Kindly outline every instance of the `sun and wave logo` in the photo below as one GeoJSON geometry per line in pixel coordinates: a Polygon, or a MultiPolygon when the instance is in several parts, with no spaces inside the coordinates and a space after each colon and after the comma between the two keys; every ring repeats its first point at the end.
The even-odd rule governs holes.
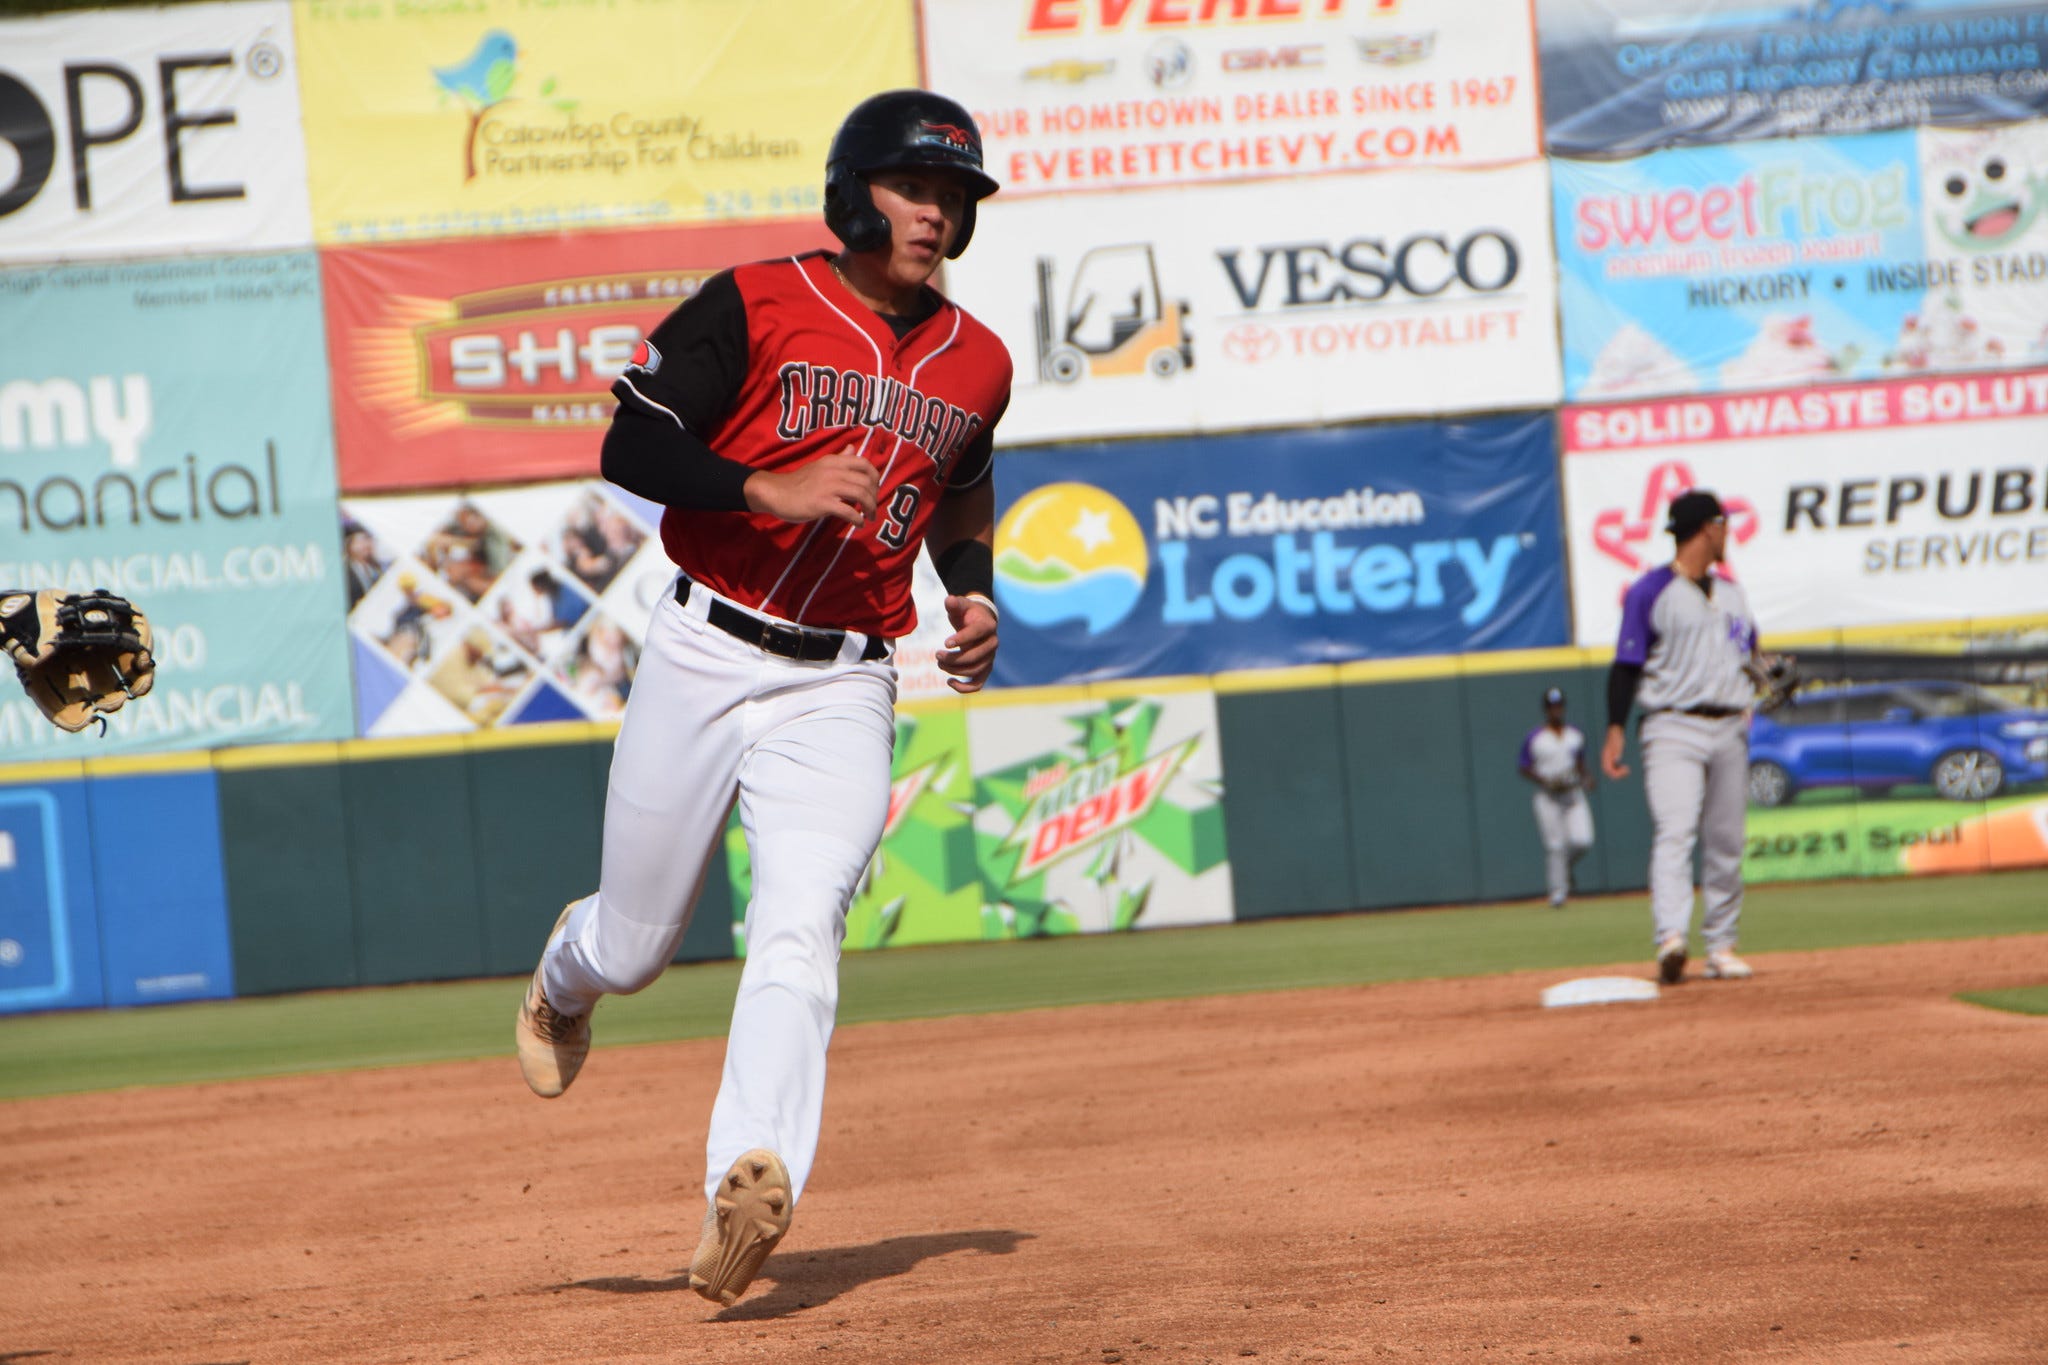
{"type": "Polygon", "coordinates": [[[1147,544],[1137,521],[1122,503],[1100,488],[1076,482],[1060,482],[1039,487],[1018,500],[1001,519],[996,531],[996,588],[1002,609],[1028,625],[1040,628],[1080,620],[1090,635],[1100,635],[1126,618],[1140,599],[1147,580],[1147,544]]]}

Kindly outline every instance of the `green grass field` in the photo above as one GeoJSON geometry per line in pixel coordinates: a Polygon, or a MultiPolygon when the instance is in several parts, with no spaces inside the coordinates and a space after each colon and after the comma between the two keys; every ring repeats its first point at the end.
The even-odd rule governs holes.
{"type": "MultiPolygon", "coordinates": [[[[1332,916],[1114,935],[849,953],[842,969],[841,1025],[898,1019],[1600,965],[1648,958],[1648,919],[1642,894],[1586,899],[1558,912],[1530,903],[1332,916]]],[[[510,1053],[510,1023],[525,981],[494,979],[125,1010],[38,1015],[0,1020],[0,1099],[133,1085],[185,1083],[347,1068],[423,1063],[510,1053]]],[[[1750,890],[1744,914],[1744,953],[1821,949],[1920,940],[2048,932],[2048,870],[1971,877],[1765,886],[1750,890]]],[[[641,995],[604,1001],[595,1023],[599,1047],[722,1035],[740,967],[727,962],[675,968],[641,995]]],[[[2048,1014],[2048,987],[1977,996],[1979,1004],[2048,1014]]]]}

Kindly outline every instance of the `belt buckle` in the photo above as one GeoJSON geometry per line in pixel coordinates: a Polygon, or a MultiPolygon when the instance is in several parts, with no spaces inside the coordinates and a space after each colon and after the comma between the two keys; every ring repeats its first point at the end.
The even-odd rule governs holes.
{"type": "Polygon", "coordinates": [[[764,651],[793,660],[802,660],[805,633],[800,627],[763,619],[759,645],[764,651]]]}

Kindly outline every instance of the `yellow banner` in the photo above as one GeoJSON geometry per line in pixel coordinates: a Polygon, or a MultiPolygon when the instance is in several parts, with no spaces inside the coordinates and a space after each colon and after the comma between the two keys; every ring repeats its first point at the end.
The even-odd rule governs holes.
{"type": "Polygon", "coordinates": [[[821,208],[823,167],[831,136],[846,113],[868,94],[918,83],[911,0],[428,0],[298,0],[294,7],[315,234],[322,244],[813,215],[821,208]]]}

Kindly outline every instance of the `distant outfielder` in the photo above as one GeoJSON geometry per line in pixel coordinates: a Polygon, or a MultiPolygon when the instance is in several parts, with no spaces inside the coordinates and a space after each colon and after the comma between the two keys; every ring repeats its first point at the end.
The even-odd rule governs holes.
{"type": "Polygon", "coordinates": [[[896,676],[891,644],[916,625],[911,589],[915,558],[929,539],[953,630],[938,660],[957,692],[979,690],[994,663],[992,431],[1008,403],[1012,364],[1000,340],[927,284],[971,240],[978,201],[994,192],[971,116],[952,100],[914,89],[878,95],[855,108],[835,137],[827,161],[824,218],[846,250],[750,264],[717,275],[657,327],[613,391],[620,402],[602,450],[606,478],[663,506],[662,543],[681,571],[655,611],[616,743],[605,813],[600,890],[562,912],[518,1014],[516,1040],[523,1076],[537,1095],[560,1096],[585,1062],[596,1001],[643,989],[672,961],[736,800],[750,853],[754,892],[745,916],[745,960],[707,1142],[706,1210],[689,1282],[706,1299],[733,1304],[789,1226],[817,1150],[847,904],[880,839],[890,794],[896,676]]]}
{"type": "Polygon", "coordinates": [[[1653,825],[1650,888],[1659,978],[1672,985],[1684,976],[1693,899],[1691,864],[1696,841],[1701,851],[1706,977],[1724,979],[1749,978],[1752,970],[1735,952],[1743,891],[1742,864],[1747,798],[1748,724],[1763,658],[1758,652],[1756,625],[1740,586],[1713,571],[1725,558],[1727,531],[1725,510],[1712,492],[1694,489],[1671,502],[1666,529],[1677,542],[1673,562],[1647,573],[1628,589],[1608,691],[1608,719],[1601,768],[1610,779],[1624,778],[1625,725],[1632,703],[1641,701],[1645,790],[1653,825]]]}
{"type": "Polygon", "coordinates": [[[1571,885],[1571,868],[1590,850],[1595,835],[1587,793],[1593,782],[1584,762],[1585,738],[1580,730],[1566,721],[1566,695],[1554,685],[1543,694],[1544,723],[1531,731],[1522,744],[1518,760],[1519,773],[1538,788],[1532,798],[1536,825],[1546,853],[1546,884],[1551,908],[1565,906],[1571,885]]]}

